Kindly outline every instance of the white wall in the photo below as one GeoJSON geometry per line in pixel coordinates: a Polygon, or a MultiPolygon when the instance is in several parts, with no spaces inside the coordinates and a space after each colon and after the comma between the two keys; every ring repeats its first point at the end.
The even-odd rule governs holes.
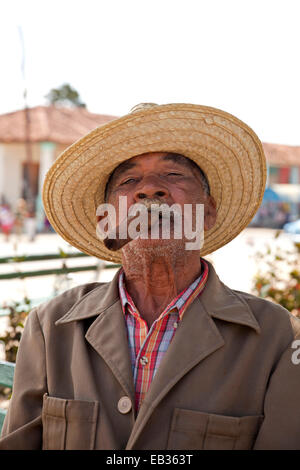
{"type": "Polygon", "coordinates": [[[3,144],[0,144],[0,200],[1,198],[1,197],[4,193],[4,183],[5,177],[4,179],[5,167],[4,152],[4,148],[3,144]]]}
{"type": "Polygon", "coordinates": [[[0,185],[1,183],[0,193],[4,195],[7,201],[14,206],[17,199],[21,196],[22,188],[22,165],[21,163],[24,156],[24,150],[21,145],[1,144],[1,157],[2,163],[0,185]]]}
{"type": "MultiPolygon", "coordinates": [[[[26,162],[26,149],[25,144],[19,143],[21,144],[0,144],[0,194],[4,195],[9,203],[14,207],[18,198],[22,197],[22,181],[23,175],[22,162],[26,162]]],[[[39,145],[35,143],[32,147],[32,160],[35,162],[39,162],[39,145]]]]}
{"type": "Polygon", "coordinates": [[[40,158],[39,179],[39,193],[41,196],[44,181],[46,173],[51,166],[55,159],[55,144],[50,142],[41,142],[40,145],[40,158]]]}
{"type": "MultiPolygon", "coordinates": [[[[25,144],[6,144],[0,143],[0,195],[3,194],[11,205],[14,206],[18,198],[22,197],[22,184],[23,172],[22,163],[26,161],[26,148],[25,144]]],[[[31,148],[32,154],[32,161],[40,163],[39,178],[39,189],[41,189],[46,172],[49,168],[57,156],[63,151],[66,146],[53,144],[49,142],[44,142],[40,143],[32,144],[31,148]]]]}

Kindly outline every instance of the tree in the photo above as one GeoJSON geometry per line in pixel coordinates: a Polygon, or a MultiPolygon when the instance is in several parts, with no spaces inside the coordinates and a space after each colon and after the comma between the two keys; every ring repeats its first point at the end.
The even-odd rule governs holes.
{"type": "Polygon", "coordinates": [[[277,244],[276,241],[280,235],[280,231],[278,231],[273,242],[260,251],[256,253],[255,257],[258,265],[260,268],[254,279],[253,292],[254,294],[272,301],[281,305],[291,312],[294,315],[300,317],[300,244],[296,242],[284,243],[279,240],[277,244]]]}
{"type": "Polygon", "coordinates": [[[45,97],[51,105],[59,105],[68,106],[81,107],[85,108],[86,104],[81,101],[79,94],[74,88],[72,88],[70,84],[65,83],[58,88],[54,88],[50,90],[50,91],[45,97]]]}

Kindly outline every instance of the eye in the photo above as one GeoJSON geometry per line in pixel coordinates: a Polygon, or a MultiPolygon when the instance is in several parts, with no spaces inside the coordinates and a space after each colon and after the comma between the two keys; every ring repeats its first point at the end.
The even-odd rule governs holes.
{"type": "Polygon", "coordinates": [[[168,176],[183,176],[180,174],[175,172],[171,172],[166,175],[168,176]]]}
{"type": "Polygon", "coordinates": [[[124,181],[119,185],[124,185],[129,184],[136,181],[136,179],[134,178],[128,178],[128,179],[124,181]]]}

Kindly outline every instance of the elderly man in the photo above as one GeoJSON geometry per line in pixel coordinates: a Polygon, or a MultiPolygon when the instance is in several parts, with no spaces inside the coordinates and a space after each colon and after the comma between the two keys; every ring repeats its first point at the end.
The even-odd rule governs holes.
{"type": "Polygon", "coordinates": [[[250,221],[261,203],[265,185],[266,165],[260,141],[250,128],[228,113],[209,107],[181,104],[161,105],[148,104],[135,107],[130,114],[94,130],[63,153],[48,172],[44,187],[43,200],[47,216],[58,233],[80,250],[103,259],[120,262],[122,266],[110,283],[91,283],[74,288],[33,310],[27,319],[18,354],[13,392],[0,443],[2,449],[300,449],[300,413],[298,404],[300,388],[300,366],[295,358],[300,322],[281,307],[248,294],[229,289],[218,278],[213,266],[203,257],[231,241],[250,221]],[[185,231],[180,238],[175,236],[175,218],[170,218],[170,237],[162,237],[163,219],[158,219],[159,237],[152,237],[152,208],[163,204],[181,209],[203,207],[204,240],[200,248],[187,249],[185,231]],[[96,227],[103,219],[96,209],[106,202],[116,211],[116,220],[123,220],[128,226],[130,209],[139,203],[146,207],[146,237],[121,237],[116,221],[113,243],[108,231],[103,239],[98,239],[96,227]],[[128,205],[125,219],[119,218],[123,198],[128,205]]]}

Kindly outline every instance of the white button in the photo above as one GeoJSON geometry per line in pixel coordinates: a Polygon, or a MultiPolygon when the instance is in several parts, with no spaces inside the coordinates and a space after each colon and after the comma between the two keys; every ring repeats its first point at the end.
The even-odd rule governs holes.
{"type": "Polygon", "coordinates": [[[118,411],[123,414],[124,414],[128,413],[131,409],[132,408],[132,404],[130,398],[126,396],[122,396],[118,402],[118,411]]]}
{"type": "Polygon", "coordinates": [[[173,326],[175,330],[178,326],[178,322],[174,322],[173,326]]]}
{"type": "Polygon", "coordinates": [[[145,356],[144,356],[140,359],[140,363],[144,366],[148,363],[148,358],[145,356]]]}

